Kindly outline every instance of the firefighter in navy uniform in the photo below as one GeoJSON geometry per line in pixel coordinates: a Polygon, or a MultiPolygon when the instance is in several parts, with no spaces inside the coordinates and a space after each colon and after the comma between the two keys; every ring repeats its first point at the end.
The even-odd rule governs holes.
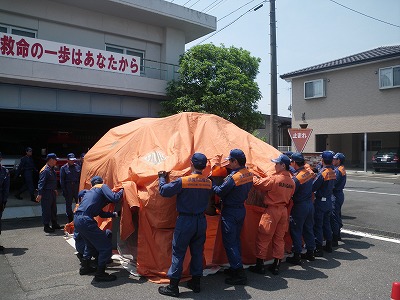
{"type": "Polygon", "coordinates": [[[110,218],[118,216],[117,212],[104,212],[102,209],[110,203],[115,203],[119,202],[123,194],[123,188],[117,192],[113,192],[106,184],[103,184],[103,179],[99,176],[94,176],[91,180],[92,188],[84,194],[81,202],[74,215],[74,225],[76,230],[83,239],[85,243],[85,247],[81,264],[82,266],[79,271],[80,275],[86,275],[95,272],[94,280],[98,282],[116,280],[116,276],[105,272],[107,262],[111,259],[112,253],[112,243],[106,232],[100,229],[94,217],[99,216],[103,218],[110,218]],[[98,254],[98,264],[97,269],[90,266],[92,255],[97,252],[98,254]]]}
{"type": "Polygon", "coordinates": [[[318,173],[313,183],[313,192],[315,192],[315,199],[314,206],[315,210],[314,219],[314,233],[316,241],[315,257],[323,257],[323,240],[325,236],[326,242],[325,251],[332,252],[332,231],[330,221],[332,210],[332,194],[336,179],[336,174],[333,168],[332,162],[334,154],[332,151],[323,151],[321,157],[322,167],[318,173]]]}
{"type": "Polygon", "coordinates": [[[79,162],[78,163],[82,169],[82,167],[84,162],[84,160],[86,153],[81,153],[79,162]]]}
{"type": "Polygon", "coordinates": [[[27,147],[25,151],[26,151],[26,156],[22,157],[19,165],[17,171],[16,176],[22,175],[24,181],[23,185],[20,189],[15,195],[16,199],[22,200],[21,194],[27,190],[29,191],[31,201],[35,202],[35,198],[34,193],[35,190],[34,185],[34,174],[37,174],[37,170],[34,163],[32,156],[32,149],[31,147],[27,147]]]}
{"type": "MultiPolygon", "coordinates": [[[[84,240],[74,226],[74,228],[73,237],[75,241],[75,248],[77,252],[76,254],[82,266],[82,261],[85,248],[85,244],[86,245],[84,240]]],[[[81,190],[78,194],[78,202],[80,203],[82,200],[85,194],[88,190],[84,189],[85,190],[81,190]]],[[[106,229],[105,228],[106,235],[112,243],[112,230],[106,229]]],[[[95,262],[94,260],[95,265],[97,265],[98,257],[98,253],[96,250],[94,253],[90,253],[91,256],[95,258],[95,262]]],[[[112,217],[116,216],[113,212],[112,217]]],[[[79,204],[76,207],[75,212],[79,205],[79,204]]],[[[107,214],[109,213],[104,213],[107,214]]],[[[96,249],[91,249],[94,250],[96,249]]]]}
{"type": "Polygon", "coordinates": [[[174,232],[172,246],[172,263],[168,271],[167,275],[170,279],[170,285],[163,287],[159,287],[159,293],[165,295],[175,297],[179,297],[179,290],[178,285],[181,277],[184,259],[188,246],[191,254],[190,271],[192,278],[187,284],[188,288],[192,289],[195,293],[200,293],[200,280],[203,274],[203,255],[204,245],[206,238],[206,232],[207,224],[205,214],[209,198],[211,194],[212,184],[211,180],[201,174],[207,164],[207,159],[205,155],[201,153],[194,153],[191,159],[191,175],[182,177],[170,183],[166,183],[166,172],[161,170],[158,174],[159,178],[159,191],[162,197],[170,197],[177,195],[176,201],[178,216],[174,232]]]}
{"type": "MultiPolygon", "coordinates": [[[[291,151],[287,151],[287,152],[282,153],[287,156],[291,159],[294,152],[291,151]]],[[[295,170],[291,164],[289,167],[289,172],[293,175],[295,174],[295,170]]]]}
{"type": "MultiPolygon", "coordinates": [[[[0,235],[1,233],[1,220],[3,212],[6,206],[7,200],[9,195],[10,181],[10,176],[9,172],[5,167],[1,165],[2,155],[0,151],[0,235]]],[[[0,245],[0,251],[4,251],[4,247],[0,245]]]]}
{"type": "Polygon", "coordinates": [[[55,231],[55,229],[59,229],[63,228],[57,222],[57,211],[56,198],[58,194],[57,191],[57,180],[56,173],[54,169],[57,161],[57,157],[55,153],[49,153],[46,157],[46,164],[41,170],[39,175],[38,190],[38,195],[36,198],[36,202],[40,202],[42,210],[42,219],[44,226],[44,231],[47,233],[51,233],[55,231]],[[50,221],[52,225],[50,228],[50,221]]]}
{"type": "Polygon", "coordinates": [[[333,165],[335,166],[336,180],[335,185],[333,191],[333,209],[331,217],[331,225],[333,234],[332,243],[334,247],[338,246],[338,241],[341,240],[340,234],[340,230],[343,226],[341,214],[341,209],[344,202],[344,195],[343,190],[345,186],[346,182],[346,171],[344,166],[345,158],[344,154],[339,152],[334,155],[333,160],[333,165]]]}
{"type": "Polygon", "coordinates": [[[226,273],[231,276],[225,279],[225,283],[233,285],[245,285],[247,282],[247,277],[243,268],[241,253],[241,244],[240,237],[246,213],[246,209],[244,203],[248,196],[249,192],[253,185],[253,174],[245,167],[246,161],[246,157],[243,151],[239,149],[232,149],[227,159],[229,162],[228,169],[232,170],[230,174],[225,178],[223,183],[218,186],[213,183],[213,191],[221,198],[222,205],[221,216],[222,239],[230,266],[226,273]]]}
{"type": "Polygon", "coordinates": [[[78,203],[79,181],[80,181],[81,169],[80,165],[76,161],[74,153],[69,153],[67,156],[68,161],[60,169],[60,184],[66,203],[66,214],[69,222],[73,222],[72,201],[74,200],[76,204],[78,203]]]}
{"type": "Polygon", "coordinates": [[[296,170],[293,178],[295,185],[295,191],[292,198],[293,202],[293,206],[291,210],[291,216],[289,225],[293,246],[294,256],[286,258],[286,261],[297,266],[301,264],[302,241],[303,237],[307,249],[307,253],[303,257],[310,261],[315,260],[314,254],[315,246],[315,238],[313,230],[314,222],[314,205],[312,199],[312,191],[313,181],[315,177],[315,173],[310,169],[305,167],[305,159],[301,153],[293,153],[291,160],[291,166],[296,170]]]}

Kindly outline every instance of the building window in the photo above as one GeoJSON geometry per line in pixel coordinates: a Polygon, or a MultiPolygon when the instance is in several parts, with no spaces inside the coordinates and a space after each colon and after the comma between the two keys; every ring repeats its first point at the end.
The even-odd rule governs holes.
{"type": "Polygon", "coordinates": [[[391,88],[396,87],[400,87],[400,66],[395,66],[393,67],[383,68],[379,69],[379,83],[380,89],[391,88]]]}
{"type": "Polygon", "coordinates": [[[132,49],[118,46],[112,45],[106,45],[106,49],[105,50],[107,51],[134,56],[140,57],[140,73],[143,74],[144,74],[145,67],[144,64],[144,57],[145,52],[140,50],[132,49]]]}
{"type": "Polygon", "coordinates": [[[308,99],[315,98],[325,97],[325,82],[323,79],[319,79],[317,80],[316,80],[304,82],[304,99],[308,99]]]}
{"type": "Polygon", "coordinates": [[[37,34],[38,33],[34,30],[27,29],[11,26],[0,24],[0,32],[12,34],[22,36],[33,38],[36,38],[37,34]]]}

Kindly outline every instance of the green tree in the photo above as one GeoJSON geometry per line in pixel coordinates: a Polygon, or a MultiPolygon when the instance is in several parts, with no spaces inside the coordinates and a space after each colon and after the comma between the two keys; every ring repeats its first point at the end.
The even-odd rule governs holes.
{"type": "Polygon", "coordinates": [[[161,102],[162,108],[160,115],[165,116],[190,111],[215,114],[235,124],[246,131],[251,132],[262,124],[263,119],[262,115],[258,110],[258,102],[261,97],[261,93],[255,80],[261,59],[252,57],[249,51],[234,47],[226,48],[223,44],[219,47],[212,44],[193,46],[180,58],[179,67],[179,79],[168,82],[167,93],[169,100],[161,102]]]}

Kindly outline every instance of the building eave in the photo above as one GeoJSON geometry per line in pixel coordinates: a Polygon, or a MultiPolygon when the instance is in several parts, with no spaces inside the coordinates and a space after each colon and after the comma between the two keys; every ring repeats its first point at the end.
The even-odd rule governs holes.
{"type": "Polygon", "coordinates": [[[165,1],[159,0],[148,1],[148,0],[61,0],[52,0],[56,2],[106,14],[110,14],[115,16],[161,27],[168,27],[183,31],[185,34],[185,43],[188,43],[212,32],[216,30],[216,17],[190,9],[186,7],[165,1]]]}

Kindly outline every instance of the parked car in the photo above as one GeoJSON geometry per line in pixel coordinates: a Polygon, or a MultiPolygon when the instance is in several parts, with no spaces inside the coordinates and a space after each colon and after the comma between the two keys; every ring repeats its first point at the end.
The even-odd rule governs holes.
{"type": "Polygon", "coordinates": [[[382,169],[399,170],[400,170],[400,148],[386,148],[379,150],[377,153],[372,156],[372,161],[374,170],[378,172],[382,169]]]}
{"type": "Polygon", "coordinates": [[[13,178],[18,167],[21,159],[21,156],[19,155],[6,155],[2,157],[1,165],[3,166],[9,171],[11,178],[13,178]]]}

